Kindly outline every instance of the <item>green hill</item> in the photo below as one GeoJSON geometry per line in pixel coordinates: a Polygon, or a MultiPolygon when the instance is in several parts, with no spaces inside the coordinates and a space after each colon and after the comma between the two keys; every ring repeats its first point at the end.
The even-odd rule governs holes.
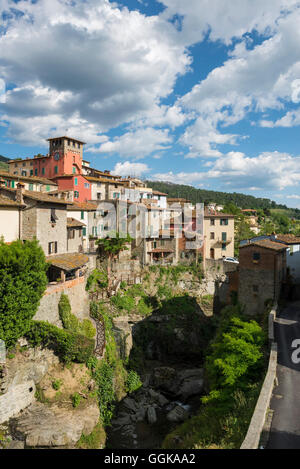
{"type": "Polygon", "coordinates": [[[253,196],[235,192],[231,193],[214,191],[202,189],[198,189],[192,186],[169,183],[170,182],[150,181],[146,181],[147,185],[155,190],[157,190],[165,193],[172,198],[185,198],[189,200],[193,203],[203,203],[207,204],[211,202],[223,205],[227,205],[231,203],[242,209],[254,209],[258,210],[261,209],[265,210],[278,209],[283,210],[291,218],[295,218],[300,219],[300,209],[289,209],[287,206],[278,204],[270,199],[264,198],[257,198],[253,196]]]}

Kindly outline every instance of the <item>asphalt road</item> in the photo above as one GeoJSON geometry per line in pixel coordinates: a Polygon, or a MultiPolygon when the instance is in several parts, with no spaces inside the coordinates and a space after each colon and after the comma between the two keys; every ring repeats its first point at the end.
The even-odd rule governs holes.
{"type": "Polygon", "coordinates": [[[278,386],[274,388],[273,395],[270,407],[274,412],[272,423],[270,436],[267,449],[300,449],[300,363],[298,364],[292,358],[292,354],[299,349],[297,356],[300,360],[300,302],[295,303],[290,303],[278,316],[275,326],[275,335],[278,346],[278,366],[277,370],[278,386]],[[299,343],[295,349],[292,345],[294,340],[298,339],[299,343]]]}

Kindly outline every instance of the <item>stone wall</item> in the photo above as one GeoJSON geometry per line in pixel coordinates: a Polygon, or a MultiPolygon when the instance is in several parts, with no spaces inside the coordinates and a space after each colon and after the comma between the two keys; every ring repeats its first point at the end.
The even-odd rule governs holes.
{"type": "Polygon", "coordinates": [[[248,269],[241,269],[239,275],[239,294],[238,292],[239,303],[244,306],[246,314],[253,315],[258,314],[262,314],[264,310],[266,301],[271,300],[276,301],[279,297],[275,294],[279,290],[279,286],[276,287],[274,280],[274,272],[265,270],[256,271],[248,269]]]}
{"type": "Polygon", "coordinates": [[[0,396],[0,424],[15,416],[22,410],[29,406],[35,400],[34,393],[35,395],[36,386],[47,372],[50,366],[59,362],[58,358],[49,349],[30,349],[17,354],[13,359],[7,360],[2,377],[0,380],[0,388],[3,392],[0,396]]]}
{"type": "Polygon", "coordinates": [[[58,311],[58,304],[63,293],[67,295],[69,298],[72,310],[72,313],[80,319],[89,318],[89,299],[88,294],[85,289],[86,282],[84,276],[61,284],[49,286],[41,300],[39,308],[34,318],[34,320],[46,321],[59,327],[62,327],[58,311]]]}

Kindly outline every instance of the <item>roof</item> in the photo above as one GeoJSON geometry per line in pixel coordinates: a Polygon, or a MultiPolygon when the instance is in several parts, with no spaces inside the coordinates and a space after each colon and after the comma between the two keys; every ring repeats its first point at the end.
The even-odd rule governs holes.
{"type": "Polygon", "coordinates": [[[104,182],[114,184],[124,185],[124,181],[122,181],[106,178],[105,177],[101,178],[90,176],[84,176],[88,181],[95,182],[100,182],[98,183],[104,182]]]}
{"type": "Polygon", "coordinates": [[[97,210],[97,207],[99,202],[87,201],[89,202],[73,202],[73,204],[72,204],[69,202],[66,203],[69,205],[66,210],[73,211],[93,211],[97,210]]]}
{"type": "Polygon", "coordinates": [[[17,203],[19,202],[14,201],[0,195],[0,206],[5,206],[14,208],[18,208],[23,206],[24,205],[17,203]]]}
{"type": "Polygon", "coordinates": [[[86,142],[81,141],[75,138],[66,136],[62,136],[60,137],[56,137],[47,139],[47,141],[59,140],[60,139],[66,139],[75,141],[79,143],[86,144],[86,142]]]}
{"type": "Polygon", "coordinates": [[[174,250],[166,248],[162,248],[164,247],[160,248],[156,248],[149,251],[147,252],[150,253],[174,253],[174,250]]]}
{"type": "Polygon", "coordinates": [[[36,191],[29,191],[25,190],[24,192],[23,190],[23,196],[24,196],[31,199],[46,203],[59,204],[63,205],[72,204],[72,202],[69,202],[65,200],[49,195],[46,194],[48,193],[44,193],[36,191]]]}
{"type": "Polygon", "coordinates": [[[169,198],[168,196],[168,201],[176,202],[180,202],[191,203],[191,201],[187,199],[183,198],[169,198]]]}
{"type": "Polygon", "coordinates": [[[206,208],[205,207],[205,212],[204,214],[205,218],[234,218],[236,217],[232,214],[228,214],[220,212],[214,211],[210,211],[206,208]]]}
{"type": "Polygon", "coordinates": [[[86,226],[85,224],[73,218],[69,218],[68,216],[67,221],[67,228],[80,228],[86,226]]]}
{"type": "Polygon", "coordinates": [[[78,269],[83,266],[89,262],[89,257],[84,254],[76,253],[71,253],[69,254],[61,254],[57,256],[52,256],[46,257],[47,262],[48,262],[55,267],[57,267],[60,269],[65,270],[68,272],[71,270],[78,269]]]}
{"type": "Polygon", "coordinates": [[[159,191],[154,190],[151,192],[155,195],[167,196],[167,194],[159,191]]]}
{"type": "Polygon", "coordinates": [[[279,234],[274,236],[276,236],[276,238],[275,239],[279,241],[289,245],[296,244],[300,244],[300,237],[297,237],[291,234],[279,234]]]}
{"type": "Polygon", "coordinates": [[[38,183],[38,182],[49,185],[53,185],[57,186],[57,184],[51,180],[50,179],[32,176],[21,176],[12,174],[8,172],[2,171],[0,171],[0,176],[16,180],[26,181],[38,183]]]}
{"type": "Polygon", "coordinates": [[[263,239],[265,240],[262,240],[250,243],[240,246],[240,249],[248,247],[255,246],[275,251],[282,251],[286,250],[288,246],[281,243],[275,242],[268,239],[263,239]]]}

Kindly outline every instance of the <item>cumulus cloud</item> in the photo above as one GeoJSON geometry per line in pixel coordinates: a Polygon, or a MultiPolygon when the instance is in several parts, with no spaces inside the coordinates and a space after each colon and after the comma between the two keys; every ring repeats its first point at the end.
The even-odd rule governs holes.
{"type": "Polygon", "coordinates": [[[256,157],[251,158],[240,152],[231,152],[217,159],[207,172],[175,173],[171,172],[165,173],[159,173],[154,175],[155,179],[173,182],[186,183],[188,184],[209,179],[214,180],[218,183],[219,190],[266,190],[270,191],[279,190],[299,185],[300,181],[300,157],[293,157],[288,154],[276,152],[265,152],[256,157]]]}
{"type": "Polygon", "coordinates": [[[119,137],[116,137],[112,140],[107,141],[98,147],[92,147],[89,151],[93,153],[109,153],[114,154],[116,153],[124,157],[131,157],[137,159],[144,158],[144,157],[160,150],[166,150],[172,141],[172,137],[169,135],[169,131],[166,129],[156,129],[148,127],[149,128],[141,128],[134,130],[128,132],[119,137]]]}
{"type": "Polygon", "coordinates": [[[82,121],[93,125],[99,133],[124,123],[147,118],[151,120],[156,111],[161,122],[175,126],[184,119],[178,108],[157,110],[160,99],[170,94],[179,75],[184,73],[189,67],[191,60],[185,49],[178,41],[173,26],[157,16],[147,17],[136,11],[120,8],[106,0],[75,1],[63,0],[40,0],[36,2],[19,1],[17,5],[20,14],[14,14],[16,3],[6,0],[1,2],[0,13],[6,13],[4,31],[0,37],[0,64],[2,78],[8,83],[16,84],[18,88],[7,94],[2,117],[10,123],[10,136],[20,143],[24,142],[21,136],[31,131],[31,139],[38,143],[49,134],[53,117],[59,115],[65,122],[65,127],[69,127],[69,122],[76,113],[82,121]],[[42,118],[42,126],[29,127],[33,118],[42,118]],[[46,115],[50,121],[45,134],[46,115]],[[22,126],[18,119],[22,115],[22,126]],[[19,99],[22,105],[16,106],[19,99]],[[42,95],[37,92],[43,90],[42,95]]]}
{"type": "Polygon", "coordinates": [[[127,176],[134,176],[139,177],[146,173],[147,173],[151,170],[148,166],[148,165],[141,163],[132,163],[128,161],[127,161],[123,163],[118,163],[116,164],[112,173],[113,174],[126,177],[127,176]]]}
{"type": "Polygon", "coordinates": [[[198,42],[202,40],[206,34],[209,34],[210,39],[214,41],[220,40],[229,45],[234,37],[240,37],[249,32],[255,30],[262,34],[269,33],[275,29],[278,18],[285,15],[289,11],[293,11],[299,4],[298,0],[253,0],[231,0],[227,2],[223,0],[190,0],[160,0],[168,8],[160,15],[169,20],[180,19],[179,26],[182,33],[181,40],[186,44],[190,44],[198,42]]]}

